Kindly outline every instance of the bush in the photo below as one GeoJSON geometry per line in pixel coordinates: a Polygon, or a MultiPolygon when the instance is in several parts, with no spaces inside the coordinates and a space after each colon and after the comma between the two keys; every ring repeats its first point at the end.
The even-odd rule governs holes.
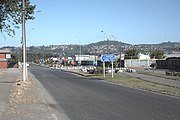
{"type": "Polygon", "coordinates": [[[149,66],[154,69],[155,69],[157,65],[156,63],[153,63],[149,66]]]}

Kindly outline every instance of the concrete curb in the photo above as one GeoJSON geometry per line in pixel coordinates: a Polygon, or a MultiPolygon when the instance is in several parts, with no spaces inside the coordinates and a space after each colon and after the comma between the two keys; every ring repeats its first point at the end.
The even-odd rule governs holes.
{"type": "Polygon", "coordinates": [[[57,108],[59,108],[57,111],[56,106],[58,106],[57,102],[56,102],[46,89],[44,87],[35,77],[32,73],[29,72],[29,74],[32,79],[36,85],[38,91],[42,97],[42,101],[44,104],[46,110],[44,110],[44,116],[46,116],[46,118],[41,119],[44,120],[70,120],[65,113],[60,107],[57,108]],[[49,113],[46,113],[47,112],[49,113]]]}

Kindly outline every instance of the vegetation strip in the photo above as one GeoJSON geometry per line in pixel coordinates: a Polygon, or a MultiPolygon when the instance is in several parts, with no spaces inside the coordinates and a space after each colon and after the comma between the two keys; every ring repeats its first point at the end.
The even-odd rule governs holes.
{"type": "Polygon", "coordinates": [[[152,75],[150,76],[161,77],[162,78],[175,80],[180,81],[180,77],[176,76],[168,76],[164,74],[158,73],[149,72],[137,71],[139,74],[152,75]]]}
{"type": "Polygon", "coordinates": [[[102,79],[109,82],[116,83],[124,85],[131,87],[140,89],[147,90],[160,93],[171,95],[175,96],[180,97],[180,90],[179,88],[163,85],[156,83],[154,83],[140,79],[131,77],[129,76],[124,76],[117,74],[114,75],[114,78],[111,78],[111,74],[107,74],[105,79],[103,76],[104,75],[93,75],[91,76],[87,75],[87,77],[102,79]]]}

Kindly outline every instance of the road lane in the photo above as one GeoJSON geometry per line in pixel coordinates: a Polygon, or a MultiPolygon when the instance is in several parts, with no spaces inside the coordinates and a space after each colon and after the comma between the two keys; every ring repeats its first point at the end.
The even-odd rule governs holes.
{"type": "Polygon", "coordinates": [[[42,84],[56,101],[58,105],[53,105],[57,110],[61,108],[71,120],[87,120],[85,119],[91,120],[180,120],[180,99],[175,98],[162,95],[154,94],[150,92],[143,91],[130,88],[118,85],[111,84],[101,81],[103,80],[98,80],[85,78],[72,74],[58,70],[54,70],[46,68],[35,66],[30,66],[29,69],[42,84]]]}

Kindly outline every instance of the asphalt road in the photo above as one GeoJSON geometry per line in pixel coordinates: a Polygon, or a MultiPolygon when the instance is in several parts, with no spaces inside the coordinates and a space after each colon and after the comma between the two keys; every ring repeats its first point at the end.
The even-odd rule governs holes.
{"type": "Polygon", "coordinates": [[[143,91],[130,88],[119,85],[111,84],[100,80],[84,78],[80,76],[58,70],[54,70],[46,68],[35,66],[30,66],[29,70],[39,81],[42,84],[57,103],[56,105],[53,105],[55,109],[59,110],[62,109],[68,117],[69,119],[74,120],[180,120],[180,99],[178,98],[157,94],[150,92],[143,91]]]}

